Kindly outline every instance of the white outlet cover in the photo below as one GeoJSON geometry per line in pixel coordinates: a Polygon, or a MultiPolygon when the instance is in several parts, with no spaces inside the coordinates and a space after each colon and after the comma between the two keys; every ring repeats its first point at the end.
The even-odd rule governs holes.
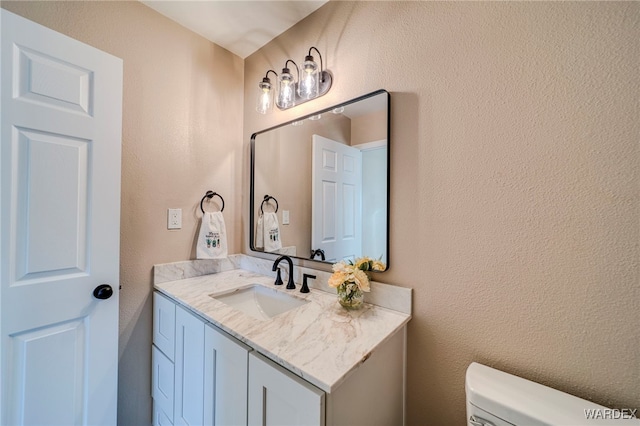
{"type": "Polygon", "coordinates": [[[168,209],[168,219],[167,228],[170,229],[181,229],[182,225],[182,210],[180,209],[170,209],[172,208],[168,209]]]}

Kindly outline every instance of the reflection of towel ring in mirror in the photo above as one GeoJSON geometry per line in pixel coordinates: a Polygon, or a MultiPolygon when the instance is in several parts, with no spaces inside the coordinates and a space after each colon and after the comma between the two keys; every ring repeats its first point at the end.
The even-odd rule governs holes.
{"type": "Polygon", "coordinates": [[[224,204],[225,206],[224,200],[221,196],[221,195],[217,193],[210,190],[208,190],[202,199],[200,203],[200,207],[203,214],[205,213],[205,211],[203,207],[203,203],[206,197],[207,198],[211,199],[215,196],[217,196],[221,199],[222,203],[222,206],[220,211],[221,213],[224,209],[224,204]]]}
{"type": "Polygon", "coordinates": [[[261,204],[260,210],[261,208],[261,213],[264,213],[263,208],[264,203],[268,203],[269,200],[273,200],[275,203],[276,205],[275,210],[276,214],[278,210],[278,201],[273,197],[269,195],[265,195],[261,204]]]}

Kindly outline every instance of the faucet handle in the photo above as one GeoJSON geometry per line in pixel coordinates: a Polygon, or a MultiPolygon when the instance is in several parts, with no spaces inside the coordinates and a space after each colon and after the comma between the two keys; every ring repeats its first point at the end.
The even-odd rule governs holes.
{"type": "Polygon", "coordinates": [[[308,278],[315,279],[316,279],[316,276],[315,275],[307,274],[303,274],[303,283],[300,292],[303,293],[309,293],[310,291],[308,287],[307,280],[308,278]]]}
{"type": "Polygon", "coordinates": [[[277,271],[276,279],[274,285],[282,285],[283,283],[281,276],[281,270],[278,266],[277,271]]]}

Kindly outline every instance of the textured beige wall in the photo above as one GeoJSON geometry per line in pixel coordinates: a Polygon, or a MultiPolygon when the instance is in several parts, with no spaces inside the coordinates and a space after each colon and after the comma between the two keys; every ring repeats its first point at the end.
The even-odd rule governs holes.
{"type": "Polygon", "coordinates": [[[199,214],[199,202],[206,190],[211,189],[223,195],[226,203],[224,213],[228,231],[230,253],[240,252],[240,206],[242,158],[242,120],[243,60],[176,24],[138,2],[3,2],[2,7],[124,59],[121,242],[120,351],[118,417],[120,425],[147,425],[151,423],[150,372],[152,264],[195,258],[194,242],[199,214]],[[169,232],[166,227],[168,207],[183,209],[183,229],[169,232]]]}
{"type": "Polygon", "coordinates": [[[244,148],[254,132],[383,87],[391,92],[391,268],[379,279],[414,289],[414,317],[409,326],[408,381],[408,422],[413,425],[464,425],[464,372],[469,363],[476,360],[609,406],[640,408],[640,353],[639,212],[640,61],[640,3],[590,2],[331,2],[245,60],[244,148]],[[300,61],[312,44],[318,47],[334,77],[333,89],[324,97],[287,111],[261,117],[253,111],[255,86],[268,68],[280,69],[288,57],[300,61]]]}

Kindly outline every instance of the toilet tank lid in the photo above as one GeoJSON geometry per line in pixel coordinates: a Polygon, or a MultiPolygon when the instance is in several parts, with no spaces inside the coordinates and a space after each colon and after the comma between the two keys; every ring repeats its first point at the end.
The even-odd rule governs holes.
{"type": "MultiPolygon", "coordinates": [[[[466,396],[469,403],[495,416],[515,425],[573,425],[580,426],[587,425],[591,426],[612,425],[631,425],[640,426],[640,420],[622,418],[623,414],[628,417],[632,412],[612,411],[602,406],[531,381],[473,362],[468,368],[466,374],[466,396]],[[621,417],[616,419],[605,419],[594,413],[621,417]],[[587,419],[588,414],[597,417],[587,419]]],[[[634,415],[639,416],[640,411],[634,415]]]]}

